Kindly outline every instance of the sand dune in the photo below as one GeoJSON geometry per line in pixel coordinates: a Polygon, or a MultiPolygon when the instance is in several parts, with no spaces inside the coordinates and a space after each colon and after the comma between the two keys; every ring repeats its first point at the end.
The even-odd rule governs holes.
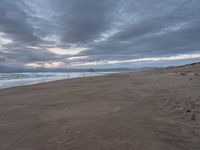
{"type": "Polygon", "coordinates": [[[135,73],[114,74],[100,77],[94,77],[66,80],[21,87],[0,90],[0,150],[109,150],[200,150],[200,63],[178,67],[172,67],[164,69],[145,72],[135,73]]]}

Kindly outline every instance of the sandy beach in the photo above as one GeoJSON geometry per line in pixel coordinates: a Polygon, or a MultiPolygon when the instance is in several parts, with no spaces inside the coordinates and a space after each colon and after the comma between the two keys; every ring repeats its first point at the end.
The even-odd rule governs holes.
{"type": "Polygon", "coordinates": [[[200,63],[178,67],[171,67],[164,69],[135,73],[129,73],[115,74],[97,77],[93,77],[65,80],[0,90],[0,150],[200,150],[200,63]]]}

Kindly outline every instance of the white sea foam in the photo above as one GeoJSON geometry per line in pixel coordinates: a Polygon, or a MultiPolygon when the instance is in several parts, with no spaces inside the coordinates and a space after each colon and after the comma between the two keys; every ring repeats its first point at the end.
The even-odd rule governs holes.
{"type": "Polygon", "coordinates": [[[63,79],[83,77],[95,76],[106,75],[104,74],[114,73],[112,72],[78,72],[62,73],[54,72],[52,73],[0,73],[0,89],[12,87],[26,85],[41,83],[46,82],[59,80],[63,79]]]}

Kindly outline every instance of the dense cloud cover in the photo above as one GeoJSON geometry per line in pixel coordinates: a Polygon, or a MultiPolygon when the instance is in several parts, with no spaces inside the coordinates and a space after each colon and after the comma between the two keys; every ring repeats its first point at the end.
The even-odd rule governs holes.
{"type": "Polygon", "coordinates": [[[130,67],[158,65],[175,65],[179,63],[187,63],[200,60],[200,1],[198,0],[139,0],[0,0],[0,72],[7,67],[22,68],[39,68],[43,67],[50,68],[96,67],[130,67]]]}

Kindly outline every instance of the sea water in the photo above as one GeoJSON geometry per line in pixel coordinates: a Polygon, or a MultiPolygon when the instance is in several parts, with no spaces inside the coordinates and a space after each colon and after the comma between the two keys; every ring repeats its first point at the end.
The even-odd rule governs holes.
{"type": "Polygon", "coordinates": [[[66,79],[77,78],[81,77],[98,76],[113,73],[115,72],[66,72],[62,73],[58,72],[54,72],[46,73],[48,72],[42,73],[29,73],[25,72],[27,73],[0,73],[0,89],[19,86],[26,85],[28,85],[40,83],[46,82],[59,80],[66,79]]]}

